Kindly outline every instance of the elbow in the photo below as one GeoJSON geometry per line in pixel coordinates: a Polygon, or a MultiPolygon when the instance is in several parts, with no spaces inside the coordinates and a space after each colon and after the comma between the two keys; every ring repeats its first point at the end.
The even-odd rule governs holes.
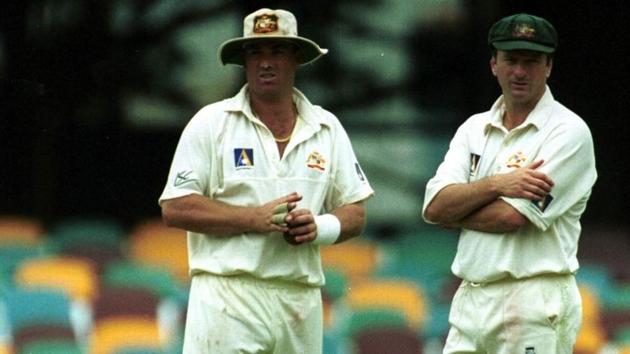
{"type": "Polygon", "coordinates": [[[430,204],[424,211],[422,215],[421,215],[425,221],[433,223],[438,223],[439,221],[438,217],[439,215],[438,214],[430,204]]]}
{"type": "Polygon", "coordinates": [[[349,236],[352,237],[356,237],[360,236],[363,232],[365,228],[366,222],[366,212],[365,210],[362,206],[361,208],[357,208],[357,210],[355,214],[355,219],[354,228],[353,226],[349,232],[349,236]]]}
{"type": "Polygon", "coordinates": [[[424,211],[423,215],[421,215],[425,221],[436,224],[449,223],[453,221],[446,218],[444,213],[436,207],[434,203],[430,203],[424,211]]]}
{"type": "Polygon", "coordinates": [[[162,220],[165,226],[170,227],[177,227],[176,218],[177,220],[176,214],[177,214],[174,209],[175,208],[170,207],[168,202],[166,202],[162,207],[162,220]]]}

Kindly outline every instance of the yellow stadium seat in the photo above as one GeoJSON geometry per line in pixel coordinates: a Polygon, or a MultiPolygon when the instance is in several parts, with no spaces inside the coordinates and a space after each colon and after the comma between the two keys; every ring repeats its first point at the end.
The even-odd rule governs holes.
{"type": "Polygon", "coordinates": [[[354,239],[337,245],[325,246],[320,248],[322,263],[323,267],[337,270],[345,276],[350,284],[361,281],[370,277],[377,268],[379,260],[378,245],[372,242],[358,239],[354,239]]]}
{"type": "Polygon", "coordinates": [[[0,341],[0,354],[12,354],[13,352],[13,350],[10,344],[11,343],[8,343],[0,341]]]}
{"type": "Polygon", "coordinates": [[[350,287],[347,293],[347,303],[350,310],[363,310],[371,308],[387,308],[401,311],[404,315],[410,327],[414,329],[420,329],[425,322],[427,314],[427,304],[421,289],[414,283],[410,281],[399,279],[373,279],[356,284],[350,287]]]}
{"type": "Polygon", "coordinates": [[[51,257],[28,259],[18,265],[15,275],[15,280],[18,285],[28,288],[35,287],[47,287],[60,289],[66,292],[71,299],[83,301],[90,304],[97,294],[99,284],[98,275],[95,269],[95,265],[89,260],[70,257],[55,256],[51,257]]]}
{"type": "Polygon", "coordinates": [[[165,347],[165,339],[161,338],[158,323],[155,319],[151,319],[146,317],[139,317],[130,316],[126,317],[115,317],[102,320],[95,322],[89,346],[90,347],[89,354],[113,354],[119,349],[132,346],[161,348],[165,347]]]}
{"type": "Polygon", "coordinates": [[[0,216],[0,244],[35,244],[42,240],[45,231],[41,222],[35,218],[20,216],[4,215],[6,216],[0,216]]]}
{"type": "Polygon", "coordinates": [[[132,232],[129,242],[130,256],[133,259],[143,263],[163,267],[170,269],[181,282],[186,283],[189,281],[189,272],[186,232],[180,229],[166,227],[159,218],[145,221],[136,226],[132,232]]]}
{"type": "Polygon", "coordinates": [[[576,343],[574,349],[576,353],[599,353],[606,343],[606,335],[601,323],[601,310],[598,298],[595,294],[588,286],[580,285],[579,290],[582,298],[583,308],[583,319],[582,326],[576,340],[576,343]]]}

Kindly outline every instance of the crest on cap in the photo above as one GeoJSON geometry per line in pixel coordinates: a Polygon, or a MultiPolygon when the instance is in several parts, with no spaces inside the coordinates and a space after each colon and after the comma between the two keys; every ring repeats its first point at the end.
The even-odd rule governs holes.
{"type": "Polygon", "coordinates": [[[513,34],[512,32],[513,37],[518,38],[534,38],[535,36],[535,29],[531,26],[525,23],[519,23],[514,26],[513,34]]]}
{"type": "Polygon", "coordinates": [[[278,17],[275,15],[264,14],[255,17],[254,20],[253,32],[257,34],[263,34],[278,31],[278,17]]]}
{"type": "Polygon", "coordinates": [[[311,40],[298,35],[296,18],[291,12],[279,9],[275,10],[264,8],[256,11],[246,16],[243,22],[243,36],[225,41],[220,47],[218,52],[219,60],[222,64],[229,64],[244,65],[244,58],[242,50],[245,43],[252,41],[274,39],[290,41],[298,47],[301,53],[300,57],[302,60],[300,66],[314,61],[323,55],[327,53],[327,49],[321,48],[318,44],[311,40]]]}
{"type": "Polygon", "coordinates": [[[546,53],[552,53],[557,49],[558,39],[555,28],[546,20],[537,16],[524,13],[517,14],[505,17],[496,22],[490,29],[488,36],[488,43],[492,48],[505,51],[514,50],[528,50],[546,53]]]}

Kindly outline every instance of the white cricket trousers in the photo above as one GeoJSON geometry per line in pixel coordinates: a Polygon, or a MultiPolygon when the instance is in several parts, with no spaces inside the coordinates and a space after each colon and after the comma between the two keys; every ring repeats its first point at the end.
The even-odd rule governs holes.
{"type": "Polygon", "coordinates": [[[320,288],[300,284],[277,281],[262,280],[245,275],[233,276],[219,276],[208,274],[198,274],[193,276],[190,292],[185,329],[183,354],[246,354],[250,353],[289,354],[295,353],[314,354],[322,354],[323,336],[322,301],[320,288]]]}
{"type": "Polygon", "coordinates": [[[571,354],[582,320],[581,298],[574,275],[542,275],[521,280],[511,279],[487,283],[473,283],[463,280],[454,297],[449,317],[450,327],[443,354],[571,354]]]}

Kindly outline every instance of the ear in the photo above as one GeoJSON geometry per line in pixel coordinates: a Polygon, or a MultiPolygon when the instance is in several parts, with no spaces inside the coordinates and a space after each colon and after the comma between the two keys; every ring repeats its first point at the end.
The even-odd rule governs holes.
{"type": "Polygon", "coordinates": [[[548,78],[550,77],[553,65],[553,59],[550,59],[546,69],[546,77],[548,78]]]}
{"type": "Polygon", "coordinates": [[[489,63],[490,65],[491,71],[494,77],[495,76],[497,75],[496,68],[497,63],[496,61],[496,57],[492,56],[489,63]]]}

